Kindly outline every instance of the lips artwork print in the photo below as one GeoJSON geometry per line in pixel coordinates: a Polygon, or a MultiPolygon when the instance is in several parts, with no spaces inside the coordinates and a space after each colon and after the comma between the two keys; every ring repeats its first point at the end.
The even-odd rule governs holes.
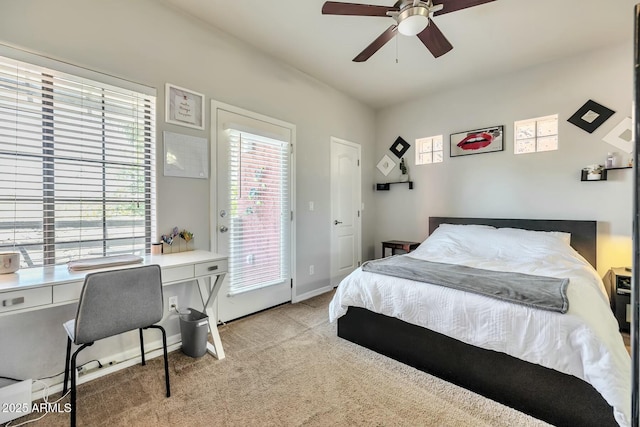
{"type": "Polygon", "coordinates": [[[504,150],[503,139],[503,126],[494,126],[486,128],[462,132],[450,135],[450,145],[451,143],[450,157],[452,157],[498,151],[504,150]]]}

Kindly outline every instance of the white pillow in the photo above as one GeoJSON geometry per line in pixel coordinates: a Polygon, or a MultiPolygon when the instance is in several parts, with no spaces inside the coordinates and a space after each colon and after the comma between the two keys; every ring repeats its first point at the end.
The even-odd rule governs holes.
{"type": "Polygon", "coordinates": [[[471,224],[457,224],[441,223],[434,232],[439,230],[443,230],[457,232],[463,232],[465,233],[477,231],[482,232],[482,230],[496,230],[496,227],[491,226],[487,225],[471,224]]]}
{"type": "Polygon", "coordinates": [[[473,225],[441,224],[414,252],[414,256],[452,255],[465,254],[472,257],[487,259],[507,258],[527,256],[541,256],[569,249],[570,234],[559,232],[544,232],[511,228],[497,228],[485,225],[473,225]]]}
{"type": "Polygon", "coordinates": [[[548,231],[540,231],[528,230],[513,228],[499,228],[498,231],[505,235],[513,236],[514,238],[527,239],[551,239],[548,241],[552,242],[556,239],[566,244],[566,245],[570,245],[571,239],[571,234],[566,232],[548,231]]]}
{"type": "Polygon", "coordinates": [[[469,247],[473,251],[484,251],[485,242],[491,240],[497,230],[495,227],[485,225],[467,224],[451,224],[443,223],[414,251],[414,255],[418,255],[428,249],[434,251],[445,253],[455,253],[464,250],[469,251],[469,247]]]}
{"type": "Polygon", "coordinates": [[[442,223],[432,234],[439,230],[446,231],[455,235],[459,233],[465,233],[465,238],[486,238],[494,235],[491,231],[497,232],[503,235],[525,240],[532,239],[542,240],[546,239],[550,242],[555,242],[557,239],[570,246],[571,234],[566,232],[548,231],[539,231],[505,227],[501,228],[486,225],[470,224],[452,224],[442,223]]]}

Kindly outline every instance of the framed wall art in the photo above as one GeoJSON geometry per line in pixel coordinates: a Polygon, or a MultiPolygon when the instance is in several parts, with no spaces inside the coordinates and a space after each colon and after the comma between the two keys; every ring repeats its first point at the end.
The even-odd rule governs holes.
{"type": "Polygon", "coordinates": [[[380,161],[378,162],[377,167],[380,172],[386,176],[387,176],[392,169],[396,166],[396,164],[388,155],[384,155],[380,161]]]}
{"type": "Polygon", "coordinates": [[[609,118],[616,112],[592,100],[588,100],[585,104],[576,111],[567,121],[589,133],[592,133],[609,118]]]}
{"type": "Polygon", "coordinates": [[[391,144],[390,150],[394,155],[400,159],[406,152],[410,147],[410,144],[403,139],[403,138],[399,136],[392,145],[391,144]]]}
{"type": "Polygon", "coordinates": [[[479,129],[456,133],[450,135],[450,157],[462,156],[466,155],[492,152],[504,150],[503,133],[503,125],[479,129]]]}
{"type": "Polygon", "coordinates": [[[631,153],[634,147],[633,134],[633,123],[631,118],[626,117],[607,134],[602,140],[618,148],[627,153],[631,153]]]}
{"type": "Polygon", "coordinates": [[[164,159],[164,176],[207,179],[209,158],[208,153],[208,139],[165,131],[163,133],[164,159]]]}
{"type": "Polygon", "coordinates": [[[205,129],[204,121],[205,103],[205,99],[204,95],[196,92],[167,83],[165,91],[165,99],[166,103],[165,107],[166,115],[165,121],[169,123],[193,128],[203,130],[205,129]]]}

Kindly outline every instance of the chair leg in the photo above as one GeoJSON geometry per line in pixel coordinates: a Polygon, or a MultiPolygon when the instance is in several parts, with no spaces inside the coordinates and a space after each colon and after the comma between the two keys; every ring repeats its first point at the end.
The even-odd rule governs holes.
{"type": "Polygon", "coordinates": [[[171,397],[170,388],[169,370],[168,365],[168,358],[167,345],[166,332],[164,328],[158,325],[151,325],[150,328],[155,328],[161,330],[163,342],[164,364],[165,375],[166,389],[166,397],[171,397]]]}
{"type": "Polygon", "coordinates": [[[139,336],[141,351],[141,361],[142,361],[141,365],[144,366],[146,365],[145,356],[144,346],[143,333],[143,329],[141,328],[139,328],[139,336]]]}
{"type": "Polygon", "coordinates": [[[68,336],[67,345],[65,363],[64,381],[63,390],[63,395],[65,395],[66,394],[68,389],[69,371],[70,358],[71,354],[70,355],[71,349],[72,341],[68,336]]]}
{"type": "Polygon", "coordinates": [[[78,354],[84,349],[94,343],[83,344],[78,350],[76,350],[71,358],[71,395],[70,399],[71,407],[70,421],[71,427],[76,427],[76,384],[77,380],[76,359],[78,354]]]}

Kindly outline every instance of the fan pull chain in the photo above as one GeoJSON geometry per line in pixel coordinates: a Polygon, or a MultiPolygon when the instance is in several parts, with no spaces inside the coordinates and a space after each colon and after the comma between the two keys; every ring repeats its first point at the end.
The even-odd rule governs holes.
{"type": "Polygon", "coordinates": [[[395,61],[397,65],[399,61],[398,60],[398,37],[397,33],[395,37],[396,47],[396,57],[395,61]]]}

